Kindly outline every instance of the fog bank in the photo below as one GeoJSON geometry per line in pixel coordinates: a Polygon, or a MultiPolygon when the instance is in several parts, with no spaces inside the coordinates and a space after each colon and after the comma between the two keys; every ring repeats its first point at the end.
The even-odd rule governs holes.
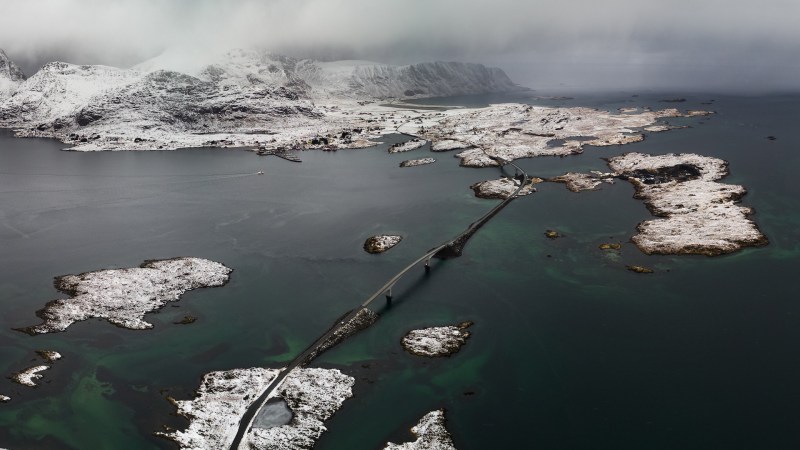
{"type": "Polygon", "coordinates": [[[628,0],[542,2],[454,0],[279,0],[267,1],[245,0],[221,1],[199,0],[2,0],[0,26],[0,46],[30,74],[46,61],[63,60],[70,62],[130,66],[170,48],[191,48],[198,54],[218,52],[227,48],[257,46],[297,56],[324,59],[367,59],[400,64],[434,59],[479,62],[501,66],[517,81],[533,88],[551,86],[586,89],[624,89],[657,88],[740,91],[800,89],[800,28],[793,23],[800,14],[800,2],[792,0],[765,0],[759,3],[721,0],[659,2],[628,0]]]}

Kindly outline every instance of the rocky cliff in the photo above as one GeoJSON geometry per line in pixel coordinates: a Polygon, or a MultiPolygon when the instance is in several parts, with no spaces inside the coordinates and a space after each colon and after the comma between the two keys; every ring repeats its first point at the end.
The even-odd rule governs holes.
{"type": "Polygon", "coordinates": [[[25,76],[21,69],[8,58],[4,51],[0,48],[0,102],[1,102],[8,98],[17,88],[20,83],[25,80],[25,76]]]}

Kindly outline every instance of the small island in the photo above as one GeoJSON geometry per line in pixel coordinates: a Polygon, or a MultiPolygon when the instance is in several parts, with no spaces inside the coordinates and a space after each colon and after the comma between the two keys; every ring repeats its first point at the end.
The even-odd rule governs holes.
{"type": "MultiPolygon", "coordinates": [[[[470,186],[476,197],[484,199],[496,199],[505,200],[511,196],[520,188],[521,180],[510,178],[501,178],[499,179],[481,181],[470,186]]],[[[533,185],[542,181],[535,177],[522,187],[517,196],[523,196],[528,195],[536,191],[533,185]]]]}
{"type": "Polygon", "coordinates": [[[613,183],[613,174],[609,174],[611,177],[603,177],[604,174],[596,174],[569,172],[563,175],[547,179],[548,182],[564,183],[566,185],[567,189],[573,192],[579,192],[587,190],[596,190],[603,181],[613,183]]]}
{"type": "Polygon", "coordinates": [[[769,242],[750,218],[753,213],[752,209],[738,205],[738,201],[746,194],[744,186],[726,184],[717,182],[728,174],[727,163],[721,159],[694,154],[670,154],[655,156],[638,153],[629,153],[609,159],[608,165],[619,177],[633,184],[636,190],[635,197],[643,200],[650,211],[659,218],[640,223],[637,228],[639,233],[631,239],[645,254],[698,254],[712,256],[730,253],[747,246],[762,246],[769,242]]]}
{"type": "Polygon", "coordinates": [[[409,167],[413,167],[430,164],[434,163],[436,160],[433,158],[427,157],[425,158],[413,159],[402,161],[399,165],[399,167],[404,168],[409,167]]]}
{"type": "Polygon", "coordinates": [[[103,318],[120,327],[139,330],[153,328],[152,324],[143,319],[145,314],[162,308],[167,302],[176,301],[187,291],[199,288],[221,286],[227,283],[231,269],[219,263],[205,259],[184,257],[162,260],[148,260],[137,268],[111,269],[57,277],[55,281],[55,287],[73,298],[53,300],[37,313],[44,323],[19,330],[32,335],[64,331],[73,323],[93,318],[103,318]]]}
{"type": "Polygon", "coordinates": [[[408,333],[402,338],[401,343],[404,349],[410,353],[420,356],[433,357],[440,357],[449,356],[459,351],[466,341],[472,334],[465,330],[474,324],[468,321],[454,326],[435,327],[413,330],[408,333]]]}
{"type": "Polygon", "coordinates": [[[38,355],[43,359],[48,362],[54,362],[62,358],[62,355],[58,352],[50,350],[37,350],[36,353],[38,355]]]}
{"type": "Polygon", "coordinates": [[[41,372],[49,369],[50,367],[46,365],[37,365],[11,375],[10,379],[15,382],[22,385],[30,387],[36,387],[38,379],[42,378],[41,372]]]}
{"type": "Polygon", "coordinates": [[[401,444],[387,443],[383,450],[456,450],[450,434],[446,428],[445,412],[442,408],[431,412],[427,414],[420,420],[418,424],[411,428],[411,432],[418,438],[414,441],[401,444]]]}
{"type": "Polygon", "coordinates": [[[406,152],[418,149],[422,147],[427,144],[427,141],[423,139],[414,138],[410,140],[402,143],[395,144],[389,147],[388,152],[391,153],[395,153],[406,152]]]}
{"type": "Polygon", "coordinates": [[[366,252],[373,254],[378,254],[387,251],[397,245],[402,240],[402,236],[396,235],[377,235],[368,238],[365,242],[363,247],[366,252]]]}

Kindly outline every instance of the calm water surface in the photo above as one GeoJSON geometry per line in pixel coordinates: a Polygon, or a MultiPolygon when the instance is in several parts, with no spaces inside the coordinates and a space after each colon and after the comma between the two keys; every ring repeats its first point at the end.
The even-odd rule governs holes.
{"type": "MultiPolygon", "coordinates": [[[[462,258],[436,263],[431,275],[408,276],[395,291],[395,303],[373,327],[319,358],[318,365],[338,368],[356,378],[355,394],[330,422],[316,449],[380,449],[386,441],[409,441],[407,429],[429,410],[444,407],[458,449],[523,448],[552,449],[793,449],[800,446],[800,313],[795,282],[800,263],[800,191],[795,180],[800,164],[800,140],[794,130],[800,97],[741,97],[695,96],[678,105],[657,102],[675,95],[641,95],[621,93],[552,100],[499,97],[442,99],[440,103],[476,106],[501,100],[610,109],[640,106],[714,109],[716,116],[682,120],[693,128],[651,135],[643,142],[620,148],[587,148],[583,156],[522,160],[528,173],[541,176],[606,168],[602,158],[626,152],[695,152],[730,161],[730,180],[749,188],[743,203],[756,209],[755,219],[772,243],[720,258],[645,256],[628,242],[638,222],[651,217],[628,184],[604,185],[601,191],[572,194],[561,185],[540,185],[538,193],[515,201],[471,240],[462,258]],[[470,342],[452,358],[430,360],[405,355],[398,341],[411,328],[453,323],[474,320],[470,342]],[[658,270],[645,277],[625,271],[624,264],[643,264],[658,270]],[[600,242],[625,242],[619,255],[599,251],[600,242]],[[542,232],[558,228],[566,237],[549,241],[542,232]]],[[[450,153],[436,154],[437,164],[400,170],[399,161],[428,154],[427,148],[407,154],[387,155],[385,146],[363,150],[301,153],[302,165],[238,150],[193,149],[169,152],[64,153],[57,141],[14,138],[6,132],[0,135],[0,340],[0,373],[9,374],[34,364],[35,349],[53,349],[65,356],[45,373],[41,388],[27,389],[2,378],[0,392],[14,399],[0,407],[0,447],[12,449],[169,449],[175,446],[151,434],[163,426],[184,427],[165,397],[190,398],[202,375],[208,371],[255,366],[279,367],[410,260],[460,231],[494,203],[473,198],[469,184],[499,175],[497,169],[464,169],[450,153]],[[147,331],[123,330],[100,320],[75,324],[64,333],[31,337],[12,329],[38,323],[34,312],[61,295],[51,284],[56,275],[141,264],[142,260],[186,255],[214,259],[235,269],[227,287],[188,292],[181,301],[147,317],[156,327],[147,331]],[[360,248],[367,236],[378,233],[400,233],[405,241],[385,255],[368,255],[360,248]],[[185,314],[199,317],[193,325],[175,325],[185,314]]]]}

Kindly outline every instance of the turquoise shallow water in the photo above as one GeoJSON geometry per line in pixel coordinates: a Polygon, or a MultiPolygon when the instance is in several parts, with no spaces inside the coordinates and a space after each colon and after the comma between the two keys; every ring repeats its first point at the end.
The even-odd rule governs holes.
{"type": "MultiPolygon", "coordinates": [[[[409,440],[407,429],[431,409],[444,407],[458,448],[626,449],[795,448],[800,444],[798,401],[800,318],[793,277],[800,264],[800,214],[797,207],[800,140],[792,128],[800,97],[687,97],[687,103],[671,104],[657,102],[675,95],[632,95],[623,93],[544,101],[517,97],[513,100],[614,109],[632,105],[714,109],[714,117],[685,120],[692,128],[651,135],[641,144],[588,150],[579,157],[521,160],[531,175],[552,176],[571,170],[605,169],[602,158],[625,152],[693,152],[722,157],[730,162],[730,182],[745,184],[749,191],[743,203],[756,209],[755,218],[771,245],[718,258],[645,256],[627,242],[639,221],[651,217],[626,183],[603,187],[602,191],[572,194],[560,185],[541,185],[537,194],[515,201],[474,237],[462,258],[436,263],[431,274],[407,277],[395,291],[395,303],[373,327],[322,356],[319,365],[339,368],[357,378],[356,393],[330,422],[316,449],[378,449],[387,441],[409,440]],[[408,356],[398,341],[411,328],[460,322],[474,320],[470,342],[452,358],[431,360],[408,356]],[[624,270],[624,264],[644,264],[658,271],[643,277],[624,270]],[[619,255],[600,252],[596,245],[610,241],[625,243],[619,255]],[[549,241],[542,232],[558,228],[566,237],[549,241]]],[[[43,386],[31,390],[0,379],[0,392],[14,399],[0,406],[0,447],[14,449],[137,449],[174,448],[151,433],[163,425],[184,426],[165,397],[189,398],[204,372],[257,365],[276,367],[292,358],[342,313],[370,295],[389,276],[428,249],[458,233],[494,203],[473,198],[469,184],[497,176],[497,169],[461,169],[450,153],[436,154],[437,164],[400,170],[398,162],[428,152],[388,155],[383,147],[332,153],[304,152],[302,165],[237,150],[200,149],[169,152],[85,154],[59,151],[61,144],[48,140],[0,138],[0,305],[0,371],[6,375],[33,364],[36,348],[54,349],[65,356],[45,374],[43,386]],[[227,287],[189,292],[177,305],[148,316],[156,328],[148,331],[122,330],[99,320],[75,324],[64,333],[31,337],[11,329],[36,323],[35,311],[60,294],[51,286],[54,275],[136,265],[144,260],[184,255],[217,259],[235,269],[227,287]],[[387,232],[405,235],[403,243],[384,255],[367,255],[360,247],[368,235],[387,232]],[[172,324],[189,313],[199,319],[192,325],[172,324]]],[[[476,105],[510,98],[441,99],[441,103],[476,105]]]]}

